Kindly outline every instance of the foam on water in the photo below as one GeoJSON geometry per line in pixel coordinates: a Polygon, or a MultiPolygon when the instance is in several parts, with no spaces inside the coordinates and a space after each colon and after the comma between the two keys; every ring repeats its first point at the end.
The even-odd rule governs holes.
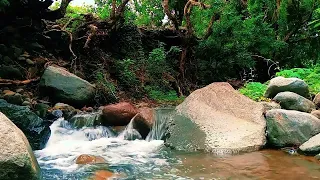
{"type": "Polygon", "coordinates": [[[79,129],[72,128],[72,125],[63,119],[59,119],[50,126],[52,133],[47,145],[43,150],[35,151],[36,156],[43,173],[44,179],[84,179],[94,171],[93,166],[80,166],[75,164],[76,158],[82,154],[87,154],[101,156],[106,159],[107,163],[94,168],[101,168],[102,165],[115,172],[125,173],[127,177],[136,178],[140,176],[143,177],[163,177],[168,176],[168,171],[172,170],[171,165],[173,160],[168,157],[168,152],[161,150],[165,147],[163,141],[159,140],[150,140],[152,141],[138,140],[129,141],[124,139],[122,135],[117,138],[116,134],[106,127],[99,126],[97,127],[86,127],[79,129]]]}

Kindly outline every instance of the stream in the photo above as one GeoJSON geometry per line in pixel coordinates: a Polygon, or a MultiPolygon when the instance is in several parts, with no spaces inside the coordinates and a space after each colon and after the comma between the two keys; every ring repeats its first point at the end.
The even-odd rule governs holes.
{"type": "Polygon", "coordinates": [[[290,155],[286,152],[273,150],[264,150],[235,156],[223,157],[215,157],[205,153],[200,152],[196,153],[189,153],[172,150],[164,146],[164,142],[160,140],[164,134],[166,120],[173,117],[160,110],[156,115],[157,122],[150,133],[146,140],[139,140],[134,138],[138,136],[129,123],[127,127],[122,133],[118,134],[110,128],[101,126],[95,127],[84,127],[80,129],[73,128],[73,125],[61,118],[54,122],[50,127],[52,132],[49,140],[44,150],[34,151],[42,172],[43,180],[81,180],[90,179],[97,170],[107,170],[112,172],[116,175],[111,179],[164,179],[175,179],[179,180],[192,179],[302,179],[320,179],[320,168],[319,163],[315,158],[298,155],[290,155]],[[88,154],[102,157],[108,162],[104,164],[88,165],[77,165],[75,162],[76,158],[83,154],[88,154]]]}

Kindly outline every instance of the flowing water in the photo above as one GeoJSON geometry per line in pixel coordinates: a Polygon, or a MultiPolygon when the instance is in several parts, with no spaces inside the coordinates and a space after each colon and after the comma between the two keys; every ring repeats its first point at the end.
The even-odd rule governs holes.
{"type": "Polygon", "coordinates": [[[100,126],[94,127],[84,127],[80,129],[76,129],[73,125],[63,119],[56,120],[51,126],[52,133],[45,149],[35,152],[45,180],[76,180],[89,179],[98,170],[108,170],[116,174],[113,179],[177,179],[181,180],[186,179],[292,179],[320,179],[320,164],[312,157],[308,157],[296,155],[290,155],[281,151],[267,150],[228,157],[216,157],[203,153],[185,153],[171,150],[165,147],[162,140],[166,127],[166,121],[173,116],[169,116],[167,110],[158,110],[156,116],[157,121],[146,140],[139,140],[139,136],[130,123],[122,133],[118,134],[109,128],[100,126]],[[75,164],[75,159],[82,154],[87,154],[101,156],[106,159],[107,163],[94,165],[79,165],[75,164]]]}

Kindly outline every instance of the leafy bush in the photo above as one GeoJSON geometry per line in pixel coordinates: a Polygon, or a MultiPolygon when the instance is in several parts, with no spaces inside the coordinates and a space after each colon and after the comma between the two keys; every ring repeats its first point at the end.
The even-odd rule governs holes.
{"type": "Polygon", "coordinates": [[[11,4],[7,1],[9,0],[0,0],[0,12],[4,10],[5,8],[6,7],[10,5],[11,4]]]}
{"type": "Polygon", "coordinates": [[[301,79],[306,79],[307,76],[310,75],[313,70],[312,69],[304,68],[295,68],[287,70],[283,70],[281,71],[276,73],[276,76],[282,76],[288,78],[295,77],[301,79]]]}
{"type": "Polygon", "coordinates": [[[255,101],[260,101],[265,100],[264,95],[265,92],[267,88],[267,85],[259,83],[260,82],[249,82],[243,87],[239,89],[240,93],[246,96],[255,101]]]}
{"type": "Polygon", "coordinates": [[[95,75],[96,81],[97,87],[98,85],[98,90],[100,90],[101,95],[98,95],[99,96],[98,98],[100,101],[113,102],[117,101],[118,98],[116,94],[116,86],[111,82],[106,79],[103,72],[101,71],[97,71],[95,75]],[[101,96],[102,94],[104,99],[103,100],[101,96]]]}
{"type": "Polygon", "coordinates": [[[186,97],[178,97],[175,91],[171,90],[166,92],[164,92],[155,87],[147,86],[146,85],[145,90],[146,90],[148,94],[151,99],[155,100],[160,103],[167,103],[178,104],[182,102],[185,98],[186,97]]]}
{"type": "Polygon", "coordinates": [[[116,63],[116,69],[118,77],[122,86],[126,88],[131,88],[136,86],[139,85],[139,81],[135,73],[136,72],[135,61],[134,61],[130,59],[124,59],[126,60],[118,61],[116,63]]]}

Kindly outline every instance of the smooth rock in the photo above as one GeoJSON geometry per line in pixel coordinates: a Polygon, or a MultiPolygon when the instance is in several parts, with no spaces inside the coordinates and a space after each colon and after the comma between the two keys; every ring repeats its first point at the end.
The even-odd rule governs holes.
{"type": "Polygon", "coordinates": [[[0,66],[0,77],[4,79],[10,79],[14,80],[18,79],[19,80],[23,79],[23,73],[17,68],[11,65],[4,65],[0,66]]]}
{"type": "Polygon", "coordinates": [[[99,170],[95,172],[94,175],[89,179],[92,180],[105,180],[109,179],[115,175],[111,172],[106,170],[99,170]]]}
{"type": "Polygon", "coordinates": [[[139,108],[139,112],[137,116],[135,117],[133,127],[138,130],[138,131],[142,137],[142,138],[146,138],[150,131],[152,127],[155,120],[155,113],[153,109],[151,108],[145,107],[139,108]]]}
{"type": "Polygon", "coordinates": [[[0,168],[0,180],[40,180],[40,169],[29,143],[25,136],[18,127],[7,118],[4,114],[0,112],[0,168]]]}
{"type": "Polygon", "coordinates": [[[22,56],[21,56],[17,59],[20,61],[26,61],[26,58],[22,56]]]}
{"type": "Polygon", "coordinates": [[[281,109],[281,108],[280,104],[277,103],[273,101],[269,102],[265,102],[264,101],[260,102],[257,103],[259,103],[264,107],[264,111],[267,111],[273,109],[281,109]]]}
{"type": "Polygon", "coordinates": [[[129,123],[134,116],[138,113],[138,111],[132,104],[125,102],[120,102],[122,103],[113,104],[105,106],[102,111],[102,125],[111,126],[123,126],[129,124],[129,123]]]}
{"type": "Polygon", "coordinates": [[[34,110],[37,115],[42,118],[45,118],[47,115],[49,111],[50,107],[49,105],[42,103],[37,103],[34,108],[36,110],[34,110]]]}
{"type": "Polygon", "coordinates": [[[21,93],[25,90],[21,88],[19,88],[15,90],[15,92],[20,93],[21,93]]]}
{"type": "Polygon", "coordinates": [[[61,103],[56,103],[52,109],[51,108],[52,112],[54,110],[61,110],[63,113],[63,117],[67,120],[68,120],[74,116],[78,113],[78,110],[71,106],[67,104],[61,103]]]}
{"type": "Polygon", "coordinates": [[[318,134],[312,137],[307,141],[300,146],[299,149],[301,151],[305,154],[310,155],[315,155],[320,153],[320,134],[318,134]]]}
{"type": "Polygon", "coordinates": [[[5,93],[4,99],[9,103],[17,105],[22,105],[23,101],[24,103],[23,97],[22,95],[18,93],[14,93],[14,95],[9,95],[8,97],[8,92],[6,95],[5,93]]]}
{"type": "Polygon", "coordinates": [[[30,59],[26,59],[26,63],[30,65],[34,65],[36,63],[30,59]]]}
{"type": "Polygon", "coordinates": [[[3,92],[5,97],[6,96],[11,96],[15,95],[15,92],[9,90],[5,90],[3,92]]]}
{"type": "Polygon", "coordinates": [[[263,114],[264,107],[260,104],[248,98],[232,88],[231,84],[225,83],[213,83],[205,87],[197,90],[190,94],[176,109],[178,113],[178,116],[172,117],[168,131],[168,137],[166,140],[166,144],[171,147],[180,150],[190,151],[201,150],[211,152],[217,155],[236,154],[243,152],[248,152],[257,150],[263,147],[266,142],[265,132],[266,124],[263,114]]]}
{"type": "Polygon", "coordinates": [[[320,120],[314,116],[308,113],[301,112],[292,110],[276,109],[272,109],[274,110],[267,111],[266,115],[267,125],[267,130],[268,142],[271,146],[276,147],[297,146],[302,144],[316,134],[320,133],[320,120]]]}
{"type": "Polygon", "coordinates": [[[28,107],[24,106],[20,106],[7,103],[7,101],[0,99],[0,112],[1,112],[7,116],[17,127],[21,129],[28,139],[33,150],[43,149],[50,135],[50,129],[43,120],[30,110],[28,107]]]}
{"type": "Polygon", "coordinates": [[[319,109],[320,107],[320,93],[319,93],[314,97],[313,101],[319,109]]]}
{"type": "Polygon", "coordinates": [[[266,91],[265,96],[265,97],[270,98],[272,98],[278,94],[278,93],[287,91],[296,93],[300,95],[308,98],[309,97],[309,93],[308,86],[303,80],[296,78],[285,78],[280,76],[272,79],[271,80],[266,91]]]}
{"type": "MultiPolygon", "coordinates": [[[[32,105],[32,103],[28,101],[24,101],[22,104],[22,106],[28,106],[30,108],[32,105]]],[[[39,116],[38,113],[37,115],[39,116]]]]}
{"type": "Polygon", "coordinates": [[[79,107],[83,107],[83,106],[92,102],[95,95],[95,87],[87,81],[84,80],[69,72],[64,69],[59,67],[49,66],[45,71],[41,78],[40,83],[41,93],[45,96],[51,97],[53,101],[58,101],[69,104],[79,107]]]}
{"type": "Polygon", "coordinates": [[[318,118],[319,120],[320,118],[320,110],[314,110],[311,112],[311,116],[312,115],[318,118]]]}
{"type": "Polygon", "coordinates": [[[315,104],[311,101],[295,93],[286,91],[287,92],[281,92],[276,95],[273,99],[275,101],[280,103],[282,109],[293,110],[295,110],[305,112],[310,112],[316,108],[315,104]]]}
{"type": "Polygon", "coordinates": [[[89,164],[93,164],[106,163],[106,161],[103,157],[91,155],[83,154],[84,155],[79,155],[81,156],[77,157],[76,162],[76,164],[80,164],[82,165],[89,164]]]}

